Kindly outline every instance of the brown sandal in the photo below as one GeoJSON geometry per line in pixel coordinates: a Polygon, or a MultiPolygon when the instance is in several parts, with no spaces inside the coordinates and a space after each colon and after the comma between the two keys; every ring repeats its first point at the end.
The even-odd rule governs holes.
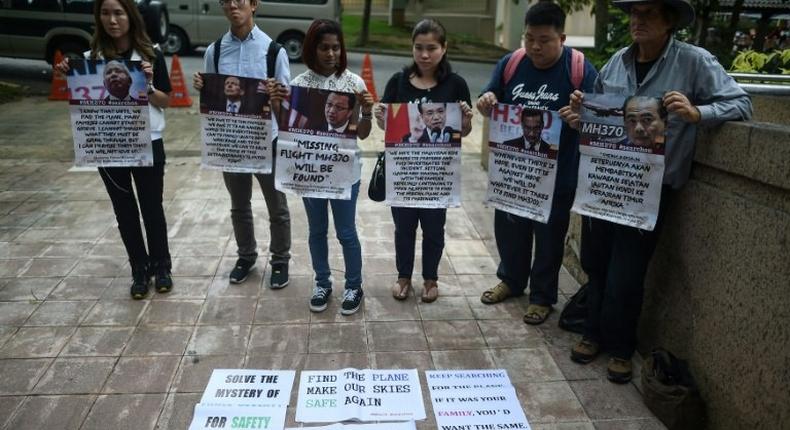
{"type": "Polygon", "coordinates": [[[439,294],[437,281],[433,280],[424,280],[424,288],[421,297],[422,302],[429,303],[434,302],[438,298],[439,294]]]}
{"type": "Polygon", "coordinates": [[[403,300],[408,299],[409,291],[412,287],[411,279],[406,278],[399,278],[392,288],[392,294],[395,299],[399,300],[403,300]]]}
{"type": "Polygon", "coordinates": [[[530,304],[527,308],[526,313],[523,318],[523,321],[528,324],[535,325],[541,324],[546,321],[549,315],[553,310],[551,306],[547,306],[534,304],[530,304]]]}
{"type": "Polygon", "coordinates": [[[509,288],[504,282],[500,282],[500,283],[493,287],[483,292],[480,299],[482,303],[487,304],[493,304],[501,302],[505,300],[511,296],[509,288]]]}

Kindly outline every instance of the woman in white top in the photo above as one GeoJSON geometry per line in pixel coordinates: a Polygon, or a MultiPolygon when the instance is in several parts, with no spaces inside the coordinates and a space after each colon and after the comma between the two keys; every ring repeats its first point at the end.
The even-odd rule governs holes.
{"type": "MultiPolygon", "coordinates": [[[[362,299],[362,265],[361,248],[355,225],[356,205],[360,185],[361,163],[357,161],[354,183],[350,200],[312,198],[303,198],[309,226],[309,244],[316,284],[310,302],[310,311],[319,312],[326,310],[332,291],[327,241],[328,221],[328,206],[331,205],[334,224],[338,239],[342,247],[345,264],[345,290],[340,312],[344,315],[351,315],[359,309],[362,299]]],[[[372,109],[374,101],[363,80],[357,75],[347,70],[347,54],[340,25],[334,21],[319,18],[312,23],[305,37],[303,47],[303,62],[309,69],[292,80],[291,85],[357,94],[356,99],[350,101],[348,97],[341,97],[338,103],[326,104],[332,114],[346,114],[349,109],[353,111],[355,102],[360,104],[360,117],[357,123],[357,138],[366,139],[371,130],[372,109]]],[[[272,93],[273,99],[286,97],[286,92],[272,93]]],[[[356,147],[356,156],[360,158],[360,149],[356,147]]]]}

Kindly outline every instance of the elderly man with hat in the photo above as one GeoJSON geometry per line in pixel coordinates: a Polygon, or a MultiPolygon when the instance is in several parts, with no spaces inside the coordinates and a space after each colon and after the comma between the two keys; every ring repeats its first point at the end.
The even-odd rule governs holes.
{"type": "MultiPolygon", "coordinates": [[[[588,305],[589,313],[583,338],[571,351],[571,358],[578,363],[590,363],[602,351],[609,352],[608,379],[619,384],[630,381],[632,373],[631,357],[637,345],[637,327],[642,305],[645,275],[664,221],[667,206],[674,192],[683,186],[689,178],[698,126],[712,126],[728,120],[747,120],[751,118],[752,106],[749,97],[725,71],[714,56],[705,50],[675,39],[674,32],[694,22],[694,8],[685,0],[619,0],[612,3],[629,14],[629,28],[634,43],[614,54],[602,69],[595,83],[595,92],[660,97],[669,114],[665,155],[665,170],[657,223],[654,231],[646,231],[593,218],[584,217],[582,229],[581,264],[589,278],[588,291],[588,305]]],[[[578,127],[582,93],[576,90],[571,96],[570,105],[561,109],[560,114],[571,126],[578,127]]]]}

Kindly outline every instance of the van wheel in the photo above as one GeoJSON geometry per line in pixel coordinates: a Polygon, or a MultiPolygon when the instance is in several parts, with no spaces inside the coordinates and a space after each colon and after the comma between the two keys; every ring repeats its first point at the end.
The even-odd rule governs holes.
{"type": "Polygon", "coordinates": [[[70,40],[61,42],[55,45],[51,52],[47,60],[51,65],[54,61],[55,51],[59,49],[64,58],[70,58],[74,59],[83,58],[84,52],[91,48],[87,43],[81,43],[70,40]]]}
{"type": "Polygon", "coordinates": [[[161,46],[165,54],[176,54],[183,55],[188,54],[191,50],[190,44],[187,36],[183,31],[176,27],[170,25],[167,37],[161,46]]]}
{"type": "Polygon", "coordinates": [[[289,32],[282,35],[278,38],[278,43],[280,43],[286,51],[289,61],[296,62],[301,62],[302,50],[304,35],[298,32],[289,32]]]}
{"type": "Polygon", "coordinates": [[[169,31],[169,18],[166,7],[161,3],[157,1],[150,2],[142,13],[147,32],[149,37],[153,43],[163,43],[167,38],[169,31]]]}

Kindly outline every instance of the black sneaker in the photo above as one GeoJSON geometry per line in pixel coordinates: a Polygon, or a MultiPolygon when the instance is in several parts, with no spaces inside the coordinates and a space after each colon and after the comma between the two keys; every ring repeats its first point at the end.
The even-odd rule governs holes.
{"type": "Polygon", "coordinates": [[[132,273],[133,281],[130,290],[131,297],[136,300],[144,299],[147,295],[149,290],[149,286],[150,280],[148,273],[148,269],[145,267],[141,267],[133,269],[132,273]]]}
{"type": "Polygon", "coordinates": [[[230,282],[236,284],[242,283],[246,280],[251,270],[254,266],[256,262],[240,258],[238,259],[234,268],[231,272],[229,278],[230,282]]]}
{"type": "Polygon", "coordinates": [[[168,267],[160,266],[156,271],[154,275],[154,284],[155,288],[158,293],[167,293],[171,291],[173,286],[171,271],[168,267]]]}
{"type": "Polygon", "coordinates": [[[362,300],[364,294],[361,288],[347,288],[344,292],[343,300],[341,308],[341,315],[351,315],[355,313],[359,310],[362,300]]]}
{"type": "Polygon", "coordinates": [[[312,312],[321,312],[327,309],[329,300],[331,296],[332,291],[331,287],[326,288],[318,286],[314,288],[313,294],[311,298],[309,307],[312,312]]]}
{"type": "Polygon", "coordinates": [[[270,280],[270,287],[273,289],[278,289],[286,287],[289,283],[288,267],[288,263],[281,263],[279,264],[272,264],[272,270],[270,280]]]}

